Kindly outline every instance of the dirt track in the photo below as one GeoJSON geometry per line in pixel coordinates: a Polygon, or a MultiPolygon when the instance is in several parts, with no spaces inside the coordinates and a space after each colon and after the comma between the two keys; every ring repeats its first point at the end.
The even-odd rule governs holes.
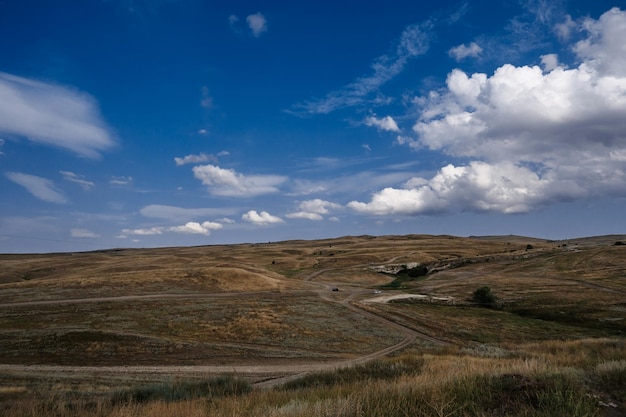
{"type": "MultiPolygon", "coordinates": [[[[401,333],[404,337],[399,343],[354,359],[321,363],[319,361],[301,364],[244,365],[226,366],[197,365],[191,366],[97,366],[8,365],[0,363],[0,372],[16,374],[41,375],[59,374],[82,375],[102,375],[113,374],[186,376],[186,377],[232,373],[249,377],[257,382],[257,386],[267,387],[281,384],[302,374],[336,369],[364,363],[387,355],[406,347],[419,338],[435,344],[445,345],[449,343],[416,331],[360,308],[352,302],[356,297],[365,293],[364,289],[344,288],[340,293],[331,291],[334,286],[326,283],[318,283],[313,280],[325,273],[344,268],[330,268],[310,273],[302,279],[319,289],[290,291],[290,293],[316,293],[326,301],[336,303],[356,313],[386,326],[391,330],[401,333]]],[[[201,293],[177,294],[167,293],[144,295],[132,295],[115,297],[83,298],[59,300],[50,300],[0,304],[1,308],[108,302],[169,299],[221,298],[261,295],[268,292],[229,292],[227,293],[201,293]]],[[[349,266],[348,268],[353,268],[366,265],[349,266]]],[[[393,262],[397,257],[388,261],[393,262]]]]}

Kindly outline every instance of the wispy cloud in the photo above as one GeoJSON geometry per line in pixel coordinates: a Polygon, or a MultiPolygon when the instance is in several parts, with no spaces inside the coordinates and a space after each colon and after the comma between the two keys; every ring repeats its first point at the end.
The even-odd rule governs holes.
{"type": "Polygon", "coordinates": [[[371,66],[372,73],[362,77],[340,89],[329,93],[324,99],[307,101],[296,104],[288,112],[297,115],[327,114],[340,109],[370,103],[380,102],[379,89],[385,84],[401,73],[411,59],[424,54],[428,51],[431,42],[433,29],[436,23],[433,18],[420,23],[406,27],[400,36],[394,51],[376,58],[371,66]]]}
{"type": "Polygon", "coordinates": [[[109,183],[112,185],[128,185],[132,183],[133,179],[132,177],[128,176],[115,176],[110,179],[109,183]]]}
{"type": "Polygon", "coordinates": [[[88,191],[96,185],[94,183],[85,179],[84,176],[68,171],[59,171],[62,175],[65,180],[75,183],[81,186],[84,190],[88,191]]]}
{"type": "Polygon", "coordinates": [[[8,172],[6,175],[8,179],[23,187],[31,194],[35,197],[41,200],[52,203],[63,204],[67,203],[67,200],[63,193],[57,188],[51,180],[37,176],[15,172],[8,172]]]}
{"type": "Polygon", "coordinates": [[[174,159],[177,166],[182,166],[182,165],[199,163],[212,161],[213,162],[217,162],[217,158],[215,156],[202,153],[197,155],[191,154],[184,157],[175,157],[174,159]]]}
{"type": "Polygon", "coordinates": [[[528,52],[549,44],[548,38],[552,28],[559,22],[565,18],[564,9],[564,0],[521,0],[520,3],[524,10],[523,13],[511,19],[507,27],[508,35],[503,46],[514,54],[528,52]]]}
{"type": "Polygon", "coordinates": [[[110,129],[102,119],[94,99],[88,95],[70,88],[41,82],[0,72],[0,133],[30,140],[37,143],[56,146],[70,150],[80,155],[93,158],[99,156],[100,152],[111,148],[116,144],[110,129]]]}
{"type": "Polygon", "coordinates": [[[278,192],[279,190],[278,186],[286,181],[287,177],[276,175],[256,175],[246,176],[231,169],[226,169],[213,165],[203,165],[193,167],[194,176],[207,186],[212,194],[224,196],[243,197],[249,197],[278,192]]]}
{"type": "Polygon", "coordinates": [[[71,229],[71,237],[74,238],[88,238],[92,239],[101,237],[100,236],[100,235],[90,230],[82,228],[75,228],[71,229]]]}
{"type": "Polygon", "coordinates": [[[140,214],[145,217],[165,219],[181,221],[195,219],[201,217],[231,215],[235,213],[238,209],[230,208],[186,208],[174,206],[153,204],[144,207],[140,210],[140,214]]]}
{"type": "Polygon", "coordinates": [[[201,99],[200,103],[201,107],[205,108],[206,109],[211,109],[213,106],[213,99],[209,93],[209,91],[208,87],[204,86],[201,89],[201,99]]]}

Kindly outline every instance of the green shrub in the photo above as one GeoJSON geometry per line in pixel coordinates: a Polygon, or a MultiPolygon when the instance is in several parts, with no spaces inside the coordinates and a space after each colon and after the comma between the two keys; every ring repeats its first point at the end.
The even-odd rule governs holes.
{"type": "Polygon", "coordinates": [[[490,287],[486,286],[482,286],[477,289],[473,292],[472,301],[480,305],[488,308],[492,308],[496,306],[497,301],[497,297],[491,291],[490,287]]]}

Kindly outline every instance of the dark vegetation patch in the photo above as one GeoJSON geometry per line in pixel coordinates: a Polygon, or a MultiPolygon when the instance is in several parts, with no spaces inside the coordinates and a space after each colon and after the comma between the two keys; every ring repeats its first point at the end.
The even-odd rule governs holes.
{"type": "Polygon", "coordinates": [[[286,389],[291,390],[304,388],[323,387],[329,387],[346,384],[363,383],[367,381],[380,380],[392,380],[402,376],[419,374],[425,361],[420,357],[407,357],[394,360],[378,360],[362,365],[327,372],[313,373],[282,385],[286,389]]]}
{"type": "Polygon", "coordinates": [[[380,286],[381,289],[404,289],[406,283],[418,281],[427,275],[429,271],[427,267],[422,265],[418,265],[418,266],[411,268],[405,266],[396,273],[391,276],[395,277],[393,281],[387,284],[380,286]]]}
{"type": "Polygon", "coordinates": [[[182,380],[178,381],[154,384],[125,390],[114,393],[111,398],[114,404],[138,403],[142,403],[160,400],[167,402],[172,402],[188,400],[199,398],[212,399],[230,396],[242,395],[251,391],[251,387],[250,383],[241,379],[231,376],[222,376],[217,378],[203,381],[190,381],[182,380]]]}
{"type": "Polygon", "coordinates": [[[589,416],[596,415],[597,409],[597,402],[588,395],[588,390],[580,379],[564,374],[526,375],[515,374],[473,376],[473,382],[467,381],[456,381],[451,387],[453,393],[458,396],[457,401],[467,404],[465,412],[469,412],[469,415],[533,416],[589,416]]]}

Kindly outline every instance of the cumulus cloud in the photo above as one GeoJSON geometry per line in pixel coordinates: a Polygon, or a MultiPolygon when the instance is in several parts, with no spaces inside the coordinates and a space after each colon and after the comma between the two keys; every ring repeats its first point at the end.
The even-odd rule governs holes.
{"type": "Polygon", "coordinates": [[[258,13],[250,15],[246,17],[246,21],[253,35],[258,38],[261,34],[267,31],[267,21],[265,17],[259,12],[258,13]]]}
{"type": "Polygon", "coordinates": [[[380,130],[386,131],[397,132],[401,132],[395,120],[390,116],[386,116],[380,119],[375,116],[370,116],[365,119],[366,126],[375,127],[380,130]]]}
{"type": "Polygon", "coordinates": [[[280,217],[274,216],[270,214],[266,211],[262,211],[259,213],[253,209],[242,215],[242,220],[258,225],[267,225],[272,224],[285,223],[280,217]]]}
{"type": "Polygon", "coordinates": [[[222,224],[210,221],[206,221],[201,223],[197,222],[188,222],[180,226],[158,226],[149,228],[129,229],[122,229],[122,236],[133,235],[143,236],[158,235],[169,232],[173,233],[190,234],[199,234],[207,236],[214,230],[218,230],[222,228],[222,224]]]}
{"type": "Polygon", "coordinates": [[[174,159],[177,166],[182,166],[182,165],[199,163],[211,161],[215,162],[218,160],[215,156],[202,153],[197,155],[191,154],[184,157],[175,157],[174,159]]]}
{"type": "Polygon", "coordinates": [[[490,76],[482,73],[467,74],[457,68],[448,75],[446,88],[415,100],[422,110],[412,130],[418,135],[416,140],[404,138],[400,142],[418,149],[428,148],[472,162],[458,166],[450,165],[443,168],[431,179],[416,178],[398,188],[388,188],[373,194],[370,202],[352,201],[348,206],[356,211],[373,214],[416,214],[454,210],[493,211],[505,213],[525,212],[556,202],[589,197],[626,194],[626,98],[626,45],[619,40],[626,39],[626,12],[613,8],[597,20],[587,19],[584,25],[587,37],[574,45],[572,49],[579,58],[579,66],[569,69],[561,66],[556,55],[543,55],[543,67],[503,65],[490,76]]]}
{"type": "Polygon", "coordinates": [[[83,156],[94,158],[99,156],[100,152],[112,148],[116,143],[109,128],[103,120],[94,99],[88,95],[70,88],[41,82],[0,72],[0,133],[21,138],[27,138],[33,142],[65,148],[83,156]]]}
{"type": "Polygon", "coordinates": [[[328,214],[331,209],[338,209],[342,207],[340,205],[332,202],[320,199],[305,200],[299,204],[299,211],[285,215],[289,218],[297,218],[318,221],[323,220],[323,214],[328,214]]]}
{"type": "Polygon", "coordinates": [[[536,207],[560,200],[568,200],[586,196],[587,192],[577,184],[570,181],[554,179],[549,175],[542,177],[530,169],[507,162],[495,164],[475,161],[466,166],[455,166],[451,164],[442,168],[430,181],[420,178],[415,178],[407,182],[403,189],[387,188],[374,194],[369,203],[355,201],[348,203],[348,207],[362,213],[381,215],[410,215],[429,214],[448,211],[492,211],[504,213],[525,213],[536,207]]]}
{"type": "Polygon", "coordinates": [[[170,227],[169,230],[170,231],[178,233],[191,234],[196,234],[209,235],[212,230],[218,230],[222,228],[222,224],[214,222],[206,221],[202,223],[194,222],[188,222],[184,225],[180,226],[170,227]]]}
{"type": "Polygon", "coordinates": [[[31,194],[38,199],[48,202],[60,204],[67,203],[67,200],[63,193],[57,188],[51,180],[37,176],[15,172],[8,172],[6,175],[8,179],[23,187],[31,194]]]}
{"type": "Polygon", "coordinates": [[[478,57],[483,50],[479,45],[472,41],[469,45],[462,44],[452,48],[448,52],[449,56],[453,57],[456,61],[460,61],[468,57],[478,57]]]}
{"type": "Polygon", "coordinates": [[[79,185],[85,190],[88,191],[96,185],[94,183],[85,179],[84,176],[68,171],[59,171],[62,175],[64,179],[68,181],[73,182],[79,185]]]}
{"type": "Polygon", "coordinates": [[[279,190],[278,186],[286,181],[287,177],[275,175],[259,175],[245,176],[231,169],[225,169],[212,165],[202,165],[193,168],[194,176],[207,186],[212,194],[224,196],[243,197],[249,197],[278,192],[279,190]]]}

